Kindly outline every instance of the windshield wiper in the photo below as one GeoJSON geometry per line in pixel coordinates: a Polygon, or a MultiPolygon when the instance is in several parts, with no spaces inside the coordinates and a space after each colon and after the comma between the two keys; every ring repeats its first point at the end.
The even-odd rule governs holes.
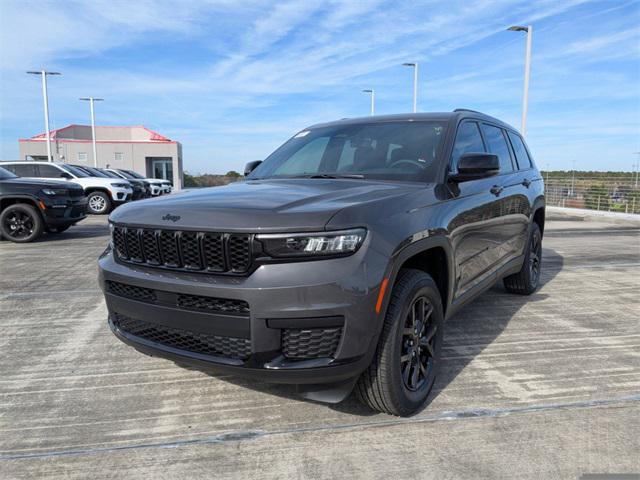
{"type": "Polygon", "coordinates": [[[325,179],[365,179],[364,175],[358,174],[314,174],[312,175],[302,176],[302,178],[309,178],[314,179],[318,178],[325,179]]]}

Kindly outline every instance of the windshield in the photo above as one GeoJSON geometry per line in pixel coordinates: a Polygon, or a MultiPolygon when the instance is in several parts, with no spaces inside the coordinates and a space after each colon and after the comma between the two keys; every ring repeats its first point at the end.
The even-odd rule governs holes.
{"type": "Polygon", "coordinates": [[[88,175],[96,177],[104,178],[108,178],[109,177],[102,172],[97,169],[92,167],[84,166],[80,167],[80,166],[73,165],[74,168],[79,169],[87,173],[88,175]]]}
{"type": "Polygon", "coordinates": [[[132,171],[125,170],[121,170],[125,175],[126,176],[136,179],[143,179],[146,178],[136,172],[132,171]]]}
{"type": "Polygon", "coordinates": [[[79,178],[85,178],[90,177],[90,175],[80,169],[67,164],[60,164],[59,166],[63,169],[70,173],[79,178]]]}
{"type": "Polygon", "coordinates": [[[121,179],[123,178],[119,176],[115,173],[108,170],[98,169],[98,170],[106,176],[112,178],[121,179]]]}
{"type": "Polygon", "coordinates": [[[252,179],[269,178],[370,178],[374,179],[431,182],[435,180],[437,173],[436,156],[443,139],[446,127],[444,122],[406,122],[375,123],[350,125],[340,125],[301,131],[279,148],[254,170],[248,178],[252,179]]]}
{"type": "Polygon", "coordinates": [[[0,179],[4,180],[7,179],[18,178],[17,175],[16,175],[2,167],[0,167],[0,179]]]}

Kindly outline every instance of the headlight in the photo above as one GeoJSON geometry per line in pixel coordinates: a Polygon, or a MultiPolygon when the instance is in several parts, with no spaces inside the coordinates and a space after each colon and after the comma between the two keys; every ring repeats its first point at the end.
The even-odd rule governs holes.
{"type": "Polygon", "coordinates": [[[267,254],[274,257],[293,257],[316,256],[349,255],[356,252],[366,237],[366,230],[362,228],[357,229],[329,232],[290,234],[266,234],[258,235],[257,239],[262,243],[267,254]]]}
{"type": "Polygon", "coordinates": [[[69,190],[65,189],[43,189],[42,192],[44,194],[50,196],[63,195],[67,195],[69,190]]]}
{"type": "Polygon", "coordinates": [[[120,183],[111,183],[111,186],[119,188],[130,188],[130,184],[120,183]]]}

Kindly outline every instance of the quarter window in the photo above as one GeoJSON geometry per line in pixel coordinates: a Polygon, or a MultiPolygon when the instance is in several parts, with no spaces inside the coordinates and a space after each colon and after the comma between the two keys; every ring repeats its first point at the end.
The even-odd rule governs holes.
{"type": "Polygon", "coordinates": [[[55,167],[51,165],[39,165],[38,167],[39,173],[39,177],[50,178],[61,178],[62,171],[55,167]]]}
{"type": "Polygon", "coordinates": [[[502,129],[488,124],[482,124],[482,128],[489,152],[498,156],[500,164],[500,172],[504,173],[513,171],[513,167],[509,148],[502,129]]]}
{"type": "Polygon", "coordinates": [[[508,135],[512,144],[518,166],[520,170],[527,169],[531,167],[532,163],[526,148],[522,139],[519,135],[508,131],[508,135]]]}
{"type": "Polygon", "coordinates": [[[465,122],[460,125],[458,130],[453,150],[452,159],[452,164],[456,166],[461,156],[466,153],[483,153],[485,150],[481,135],[478,126],[476,122],[465,122]]]}

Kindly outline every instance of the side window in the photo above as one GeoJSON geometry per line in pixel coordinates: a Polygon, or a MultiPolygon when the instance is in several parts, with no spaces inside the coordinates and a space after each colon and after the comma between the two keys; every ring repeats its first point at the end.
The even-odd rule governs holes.
{"type": "Polygon", "coordinates": [[[10,166],[12,172],[21,177],[38,177],[36,170],[36,165],[30,164],[15,164],[10,166]]]}
{"type": "Polygon", "coordinates": [[[507,132],[509,137],[515,154],[517,163],[520,170],[527,169],[531,167],[532,163],[526,148],[522,139],[519,135],[511,132],[507,132]]]}
{"type": "Polygon", "coordinates": [[[38,177],[51,178],[62,178],[62,172],[57,168],[51,165],[39,165],[38,167],[39,173],[38,177]]]}
{"type": "Polygon", "coordinates": [[[459,160],[460,156],[466,153],[479,153],[486,152],[478,126],[476,122],[464,122],[459,126],[452,154],[452,165],[456,166],[459,160]]]}
{"type": "Polygon", "coordinates": [[[329,137],[318,137],[301,148],[274,171],[275,175],[294,175],[310,173],[317,173],[325,150],[329,141],[329,137]]]}
{"type": "Polygon", "coordinates": [[[513,167],[510,153],[508,145],[502,129],[491,125],[482,124],[482,128],[489,152],[497,155],[500,163],[500,173],[504,173],[513,171],[513,167]]]}

